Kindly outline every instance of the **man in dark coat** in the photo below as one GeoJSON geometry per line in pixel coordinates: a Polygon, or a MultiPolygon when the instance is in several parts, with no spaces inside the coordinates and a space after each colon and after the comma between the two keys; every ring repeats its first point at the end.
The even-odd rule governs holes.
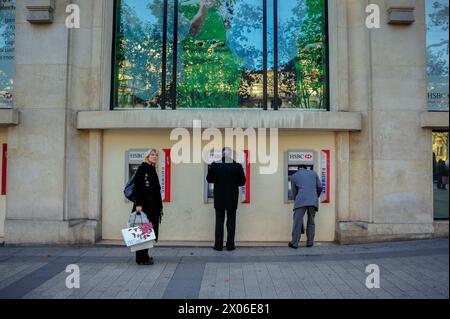
{"type": "Polygon", "coordinates": [[[214,250],[223,251],[223,231],[225,216],[225,211],[227,216],[227,241],[226,246],[229,251],[236,249],[234,240],[235,236],[236,212],[238,204],[239,194],[239,187],[245,185],[246,179],[242,166],[232,159],[232,151],[229,147],[222,150],[222,160],[219,162],[214,162],[210,167],[206,178],[208,183],[214,184],[214,206],[216,213],[215,242],[214,250]]]}

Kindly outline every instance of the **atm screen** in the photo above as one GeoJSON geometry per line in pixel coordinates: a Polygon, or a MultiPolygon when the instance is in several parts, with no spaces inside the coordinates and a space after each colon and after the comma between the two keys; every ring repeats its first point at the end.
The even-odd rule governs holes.
{"type": "Polygon", "coordinates": [[[129,179],[134,175],[141,164],[129,164],[129,172],[128,179],[129,179]]]}
{"type": "Polygon", "coordinates": [[[293,200],[292,190],[291,185],[291,176],[295,174],[298,170],[298,165],[292,165],[288,166],[288,200],[293,200]]]}
{"type": "MultiPolygon", "coordinates": [[[[213,199],[214,197],[214,184],[212,184],[208,183],[207,186],[207,199],[213,199]]],[[[206,166],[208,167],[208,172],[211,167],[211,165],[206,166]]]]}

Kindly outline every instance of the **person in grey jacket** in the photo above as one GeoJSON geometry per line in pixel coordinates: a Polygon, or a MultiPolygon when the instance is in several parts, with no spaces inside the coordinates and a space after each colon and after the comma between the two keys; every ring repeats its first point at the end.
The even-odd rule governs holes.
{"type": "Polygon", "coordinates": [[[294,199],[294,205],[293,209],[294,213],[293,220],[292,241],[289,243],[289,247],[296,249],[299,244],[301,236],[301,231],[303,223],[303,219],[306,212],[308,214],[306,231],[307,241],[307,247],[312,247],[314,242],[315,228],[314,218],[319,206],[319,198],[322,191],[322,184],[319,177],[315,171],[306,169],[300,166],[299,169],[291,178],[291,186],[294,199]]]}

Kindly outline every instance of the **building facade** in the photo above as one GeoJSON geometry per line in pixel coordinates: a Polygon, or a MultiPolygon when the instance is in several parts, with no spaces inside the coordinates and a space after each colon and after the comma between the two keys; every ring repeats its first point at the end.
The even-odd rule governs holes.
{"type": "MultiPolygon", "coordinates": [[[[400,239],[425,238],[448,235],[448,0],[187,0],[9,0],[0,2],[0,141],[2,145],[2,194],[0,198],[0,235],[6,244],[90,244],[103,240],[121,240],[120,230],[126,223],[132,205],[124,199],[123,188],[144,149],[155,148],[161,150],[161,177],[164,188],[164,215],[161,227],[161,242],[212,242],[214,237],[214,212],[205,180],[206,163],[173,163],[169,151],[177,142],[170,138],[174,129],[183,128],[192,135],[196,133],[195,121],[201,121],[200,134],[213,127],[224,133],[230,128],[279,130],[275,154],[279,167],[271,174],[260,174],[261,163],[248,161],[261,147],[253,148],[249,139],[245,144],[247,183],[238,209],[236,242],[289,242],[292,222],[292,205],[289,200],[289,176],[299,164],[310,166],[320,174],[326,191],[316,221],[316,240],[343,244],[400,239]]],[[[194,154],[196,146],[208,150],[208,139],[189,146],[194,154]]]]}

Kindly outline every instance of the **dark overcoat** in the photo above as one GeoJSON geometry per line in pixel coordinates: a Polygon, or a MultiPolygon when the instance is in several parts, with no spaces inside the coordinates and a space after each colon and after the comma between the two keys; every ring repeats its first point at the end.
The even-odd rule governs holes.
{"type": "Polygon", "coordinates": [[[223,157],[221,162],[216,162],[212,163],[208,171],[207,178],[208,183],[214,184],[214,208],[222,210],[236,210],[238,206],[239,192],[239,187],[245,185],[246,179],[242,166],[234,161],[227,163],[223,157]]]}
{"type": "Polygon", "coordinates": [[[136,206],[142,206],[142,210],[147,216],[154,227],[156,237],[158,237],[158,227],[161,220],[161,215],[163,208],[161,193],[161,188],[158,175],[155,167],[143,161],[136,172],[134,184],[134,191],[135,199],[133,207],[133,213],[136,209],[136,206]]]}

